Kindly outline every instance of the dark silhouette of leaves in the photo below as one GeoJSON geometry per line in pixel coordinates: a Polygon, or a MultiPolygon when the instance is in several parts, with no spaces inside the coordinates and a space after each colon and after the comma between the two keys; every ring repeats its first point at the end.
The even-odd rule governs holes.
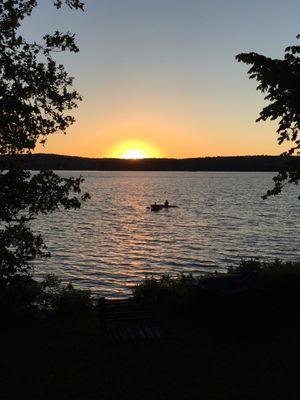
{"type": "MultiPolygon", "coordinates": [[[[279,194],[286,183],[291,183],[298,184],[300,177],[300,162],[290,162],[289,158],[293,155],[299,156],[300,152],[300,141],[298,136],[300,125],[300,46],[290,46],[285,49],[284,59],[272,59],[262,55],[253,52],[249,53],[242,53],[236,56],[236,60],[252,66],[248,72],[250,79],[256,79],[259,83],[257,90],[265,94],[265,100],[269,103],[261,111],[257,122],[269,120],[274,120],[278,121],[278,143],[291,142],[291,148],[281,155],[286,158],[286,168],[280,171],[278,175],[273,178],[275,185],[273,189],[267,191],[263,198],[273,195],[279,194]]],[[[300,38],[299,34],[296,38],[300,38]]]]}
{"type": "MultiPolygon", "coordinates": [[[[32,266],[31,262],[37,257],[49,257],[48,252],[41,236],[33,233],[28,222],[42,214],[48,214],[60,208],[67,209],[76,209],[90,196],[81,193],[80,185],[84,179],[63,178],[48,170],[34,174],[24,170],[17,155],[24,153],[31,153],[39,142],[44,144],[48,135],[58,131],[63,132],[75,121],[71,113],[81,99],[80,94],[72,88],[73,78],[69,76],[63,65],[57,63],[54,58],[55,53],[65,51],[78,52],[74,34],[56,31],[52,34],[45,34],[41,43],[35,42],[30,43],[18,32],[24,18],[30,16],[33,10],[38,4],[38,0],[0,0],[0,155],[10,156],[9,170],[0,169],[0,282],[8,283],[17,274],[29,273],[32,266]]],[[[72,9],[83,10],[83,2],[78,0],[51,1],[58,10],[64,5],[72,9]]]]}

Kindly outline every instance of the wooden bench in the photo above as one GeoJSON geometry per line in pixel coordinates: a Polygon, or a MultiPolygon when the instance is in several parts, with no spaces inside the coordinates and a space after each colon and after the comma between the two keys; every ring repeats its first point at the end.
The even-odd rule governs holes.
{"type": "Polygon", "coordinates": [[[110,300],[103,298],[98,299],[97,307],[99,312],[99,316],[105,328],[107,335],[113,340],[119,343],[123,343],[131,341],[156,339],[161,337],[161,331],[153,310],[151,306],[138,303],[131,299],[117,300],[110,300]]]}

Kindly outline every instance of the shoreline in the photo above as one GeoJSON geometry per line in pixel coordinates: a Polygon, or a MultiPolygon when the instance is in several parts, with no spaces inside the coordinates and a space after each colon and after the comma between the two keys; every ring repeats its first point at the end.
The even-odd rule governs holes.
{"type": "MultiPolygon", "coordinates": [[[[160,172],[167,171],[198,172],[202,171],[213,172],[272,172],[279,171],[288,160],[282,156],[272,155],[231,156],[183,158],[184,159],[168,158],[120,159],[112,158],[93,158],[42,153],[35,153],[27,155],[19,155],[13,159],[6,155],[0,156],[0,160],[3,164],[8,166],[11,159],[16,165],[16,161],[22,163],[22,168],[35,171],[35,170],[48,169],[59,171],[156,171],[160,172]]],[[[289,162],[293,161],[292,158],[289,162]]]]}

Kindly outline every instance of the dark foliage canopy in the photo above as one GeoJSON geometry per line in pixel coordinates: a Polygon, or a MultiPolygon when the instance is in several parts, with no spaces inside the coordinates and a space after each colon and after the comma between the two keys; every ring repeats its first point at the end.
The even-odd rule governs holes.
{"type": "MultiPolygon", "coordinates": [[[[265,94],[265,99],[269,104],[263,108],[257,121],[275,120],[278,121],[278,143],[291,142],[291,147],[281,155],[286,158],[286,166],[277,176],[273,178],[275,185],[273,189],[268,191],[264,198],[270,195],[275,195],[280,193],[285,183],[291,183],[298,184],[300,177],[300,163],[298,157],[291,162],[291,155],[300,155],[300,140],[299,136],[300,120],[300,46],[290,46],[285,49],[284,59],[273,59],[253,52],[249,53],[242,53],[236,56],[236,60],[252,66],[248,72],[250,79],[256,79],[259,83],[257,90],[265,94]]],[[[299,40],[300,35],[296,36],[299,40]]]]}
{"type": "MultiPolygon", "coordinates": [[[[30,16],[38,1],[32,0],[28,1],[16,0],[12,1],[6,0],[0,0],[0,78],[0,154],[27,152],[33,150],[38,139],[43,143],[46,136],[59,130],[64,132],[68,126],[74,122],[74,118],[70,115],[65,115],[63,111],[75,108],[81,96],[71,88],[73,79],[69,77],[63,66],[56,63],[51,54],[56,52],[68,50],[74,52],[78,51],[73,34],[56,31],[53,35],[45,34],[42,43],[28,43],[19,33],[20,24],[26,16],[30,16]]],[[[84,7],[80,1],[69,1],[65,1],[71,7],[80,8],[84,7]]],[[[62,1],[54,1],[55,7],[61,7],[62,1]]]]}
{"type": "MultiPolygon", "coordinates": [[[[56,53],[65,51],[78,52],[74,36],[71,32],[64,33],[57,31],[52,34],[45,34],[41,43],[35,42],[30,43],[18,33],[23,20],[30,15],[39,2],[35,0],[0,0],[0,154],[10,156],[10,166],[0,167],[0,283],[7,284],[16,274],[29,273],[31,261],[38,257],[49,257],[48,252],[41,236],[33,233],[29,222],[40,214],[48,214],[59,208],[70,209],[79,208],[82,201],[88,198],[87,194],[81,194],[80,185],[83,179],[63,178],[48,170],[33,174],[24,170],[17,156],[23,153],[31,153],[38,142],[44,144],[47,136],[57,131],[64,132],[74,121],[74,117],[70,113],[81,99],[79,93],[72,88],[73,78],[69,76],[63,65],[57,63],[53,57],[56,53]]],[[[77,10],[83,10],[83,3],[79,0],[53,0],[53,5],[58,9],[64,6],[77,10]]]]}

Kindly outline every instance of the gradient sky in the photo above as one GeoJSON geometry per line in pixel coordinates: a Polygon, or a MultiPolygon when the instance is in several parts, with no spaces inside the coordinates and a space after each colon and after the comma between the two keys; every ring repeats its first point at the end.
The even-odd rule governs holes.
{"type": "Polygon", "coordinates": [[[37,40],[44,33],[57,29],[75,31],[81,50],[79,54],[59,56],[75,79],[75,86],[85,98],[76,112],[77,123],[69,129],[67,135],[52,135],[43,150],[39,146],[36,150],[51,153],[97,157],[108,157],[113,155],[118,147],[125,141],[144,142],[156,149],[161,157],[188,157],[222,155],[278,154],[285,149],[277,145],[274,123],[254,123],[264,102],[262,95],[255,91],[256,83],[248,79],[246,66],[235,61],[235,55],[241,52],[255,51],[273,57],[282,57],[285,46],[298,42],[295,37],[300,31],[300,0],[86,0],[86,13],[56,10],[51,6],[51,0],[40,0],[40,4],[32,16],[25,21],[23,29],[28,38],[37,40]]]}

